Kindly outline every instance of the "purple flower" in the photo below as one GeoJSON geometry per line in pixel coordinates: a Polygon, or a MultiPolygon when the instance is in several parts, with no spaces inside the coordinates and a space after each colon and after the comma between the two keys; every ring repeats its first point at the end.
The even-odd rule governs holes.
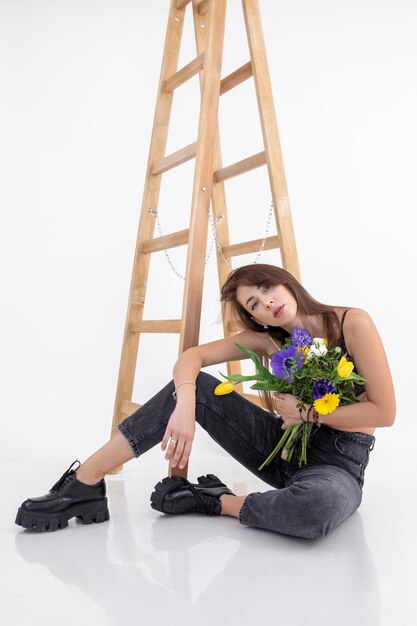
{"type": "Polygon", "coordinates": [[[291,332],[292,344],[294,346],[302,348],[303,347],[310,347],[312,343],[312,339],[305,329],[301,328],[293,328],[291,332]]]}
{"type": "Polygon", "coordinates": [[[294,346],[289,346],[288,348],[284,349],[279,352],[274,354],[271,360],[271,365],[274,375],[280,378],[284,378],[291,384],[294,380],[290,373],[291,364],[296,363],[300,370],[302,368],[305,360],[305,355],[301,354],[294,346]]]}
{"type": "Polygon", "coordinates": [[[337,389],[330,383],[329,379],[321,379],[316,382],[313,389],[313,395],[314,399],[318,399],[324,397],[326,394],[334,392],[337,389]]]}

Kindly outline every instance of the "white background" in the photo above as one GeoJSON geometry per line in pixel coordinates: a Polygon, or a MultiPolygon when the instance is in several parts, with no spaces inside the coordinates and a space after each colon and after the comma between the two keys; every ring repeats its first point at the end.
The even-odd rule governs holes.
{"type": "MultiPolygon", "coordinates": [[[[0,172],[1,240],[1,368],[4,455],[38,457],[53,448],[70,457],[89,453],[109,437],[144,180],[169,6],[168,1],[108,0],[1,0],[0,49],[1,123],[0,172]]],[[[417,137],[416,32],[417,7],[412,1],[261,1],[260,5],[288,184],[303,284],[317,299],[330,304],[361,307],[372,315],[386,348],[397,393],[398,419],[394,428],[380,432],[385,458],[413,455],[402,446],[416,433],[411,380],[413,365],[415,236],[412,221],[416,203],[414,168],[417,137]]],[[[222,97],[219,115],[225,166],[263,149],[252,80],[222,97]]],[[[270,199],[266,167],[225,183],[232,243],[264,235],[270,199]]],[[[166,335],[157,340],[152,336],[142,337],[134,401],[143,402],[169,379],[177,356],[177,336],[166,335]]],[[[159,210],[163,234],[188,226],[194,162],[189,162],[163,176],[159,210]]],[[[183,282],[171,271],[162,252],[152,258],[145,318],[175,318],[181,315],[183,282]]],[[[195,140],[198,129],[198,77],[176,91],[167,150],[171,152],[195,140]]],[[[249,59],[239,1],[232,0],[228,6],[223,71],[224,76],[249,59]]],[[[200,342],[221,337],[215,254],[207,264],[200,342]]],[[[196,56],[190,11],[187,12],[179,67],[196,56]]],[[[185,272],[185,247],[170,252],[177,270],[185,272]]],[[[267,253],[260,260],[279,263],[279,256],[267,253]]],[[[254,255],[236,260],[238,264],[253,261],[254,255]]]]}
{"type": "MultiPolygon", "coordinates": [[[[109,437],[142,195],[169,4],[167,0],[0,0],[0,81],[1,339],[2,477],[10,487],[9,468],[19,466],[35,490],[41,465],[51,485],[76,456],[82,460],[109,437]]],[[[373,317],[387,352],[397,396],[397,420],[394,427],[377,431],[377,442],[367,474],[368,504],[361,513],[380,588],[384,626],[399,624],[392,582],[402,580],[399,601],[403,608],[413,595],[410,578],[403,579],[405,558],[413,559],[410,547],[415,545],[415,516],[411,501],[415,494],[414,459],[417,432],[414,389],[415,297],[415,164],[417,92],[417,5],[411,0],[260,0],[261,10],[303,283],[313,296],[325,303],[363,308],[373,317]]],[[[219,115],[224,166],[263,150],[252,81],[248,81],[222,98],[219,115]]],[[[265,168],[225,183],[232,243],[263,236],[271,198],[265,168]]],[[[177,354],[177,336],[142,338],[134,400],[142,403],[169,380],[177,354]]],[[[187,227],[191,199],[192,161],[163,176],[159,210],[163,234],[187,227]]],[[[152,258],[145,318],[176,318],[181,315],[182,281],[174,275],[162,252],[152,258]]],[[[196,140],[200,91],[197,76],[175,94],[167,154],[196,140]]],[[[223,76],[249,60],[239,1],[229,0],[223,76]]],[[[200,341],[222,337],[214,253],[207,265],[200,341]]],[[[218,458],[223,465],[235,463],[198,428],[190,468],[193,473],[201,458],[218,458]]],[[[168,468],[158,447],[149,453],[149,486],[168,468]]],[[[195,50],[188,10],[179,67],[194,58],[195,50]]],[[[184,248],[170,253],[180,273],[185,267],[184,248]]],[[[369,604],[369,615],[360,624],[377,623],[377,611],[369,604]]],[[[18,500],[29,496],[22,478],[18,500]]],[[[268,253],[261,260],[279,264],[279,258],[268,253]]]]}

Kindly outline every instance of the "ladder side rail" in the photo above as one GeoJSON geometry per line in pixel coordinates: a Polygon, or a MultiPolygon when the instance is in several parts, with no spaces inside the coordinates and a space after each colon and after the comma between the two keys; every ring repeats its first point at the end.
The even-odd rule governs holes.
{"type": "Polygon", "coordinates": [[[274,104],[273,95],[260,15],[258,0],[242,0],[243,9],[257,99],[267,163],[270,184],[274,207],[275,217],[282,243],[281,254],[283,267],[300,280],[300,272],[292,220],[282,153],[274,104]]]}
{"type": "MultiPolygon", "coordinates": [[[[219,293],[231,269],[226,263],[231,264],[231,256],[228,252],[230,242],[225,187],[223,178],[216,180],[214,173],[223,170],[221,149],[220,130],[217,122],[213,158],[212,214],[219,244],[226,261],[221,256],[220,251],[216,247],[217,268],[219,287],[219,293]]],[[[249,63],[230,74],[226,79],[222,79],[220,85],[220,96],[252,75],[251,64],[249,63]]],[[[198,55],[205,47],[206,29],[201,28],[201,3],[194,2],[194,23],[197,51],[198,55]]],[[[228,375],[241,373],[240,361],[227,362],[228,375]]],[[[235,334],[230,328],[230,321],[226,314],[222,320],[224,337],[235,334]]]]}
{"type": "MultiPolygon", "coordinates": [[[[204,82],[205,71],[209,65],[206,65],[210,53],[210,49],[206,44],[207,34],[208,30],[207,26],[208,22],[207,11],[202,15],[200,12],[200,4],[199,0],[193,0],[193,16],[195,35],[197,55],[200,56],[204,54],[205,62],[204,69],[200,70],[199,75],[201,98],[201,110],[203,107],[203,99],[206,95],[203,91],[203,84],[206,90],[208,87],[204,82]]],[[[219,145],[219,134],[217,117],[216,113],[214,140],[214,145],[212,155],[212,162],[210,166],[212,181],[214,169],[221,169],[222,165],[219,145]]],[[[227,218],[225,207],[224,184],[221,182],[212,186],[213,202],[213,215],[215,210],[214,205],[214,196],[218,197],[217,207],[220,204],[224,209],[224,220],[227,228],[227,218]]],[[[172,476],[173,474],[187,478],[188,474],[188,463],[182,468],[176,467],[172,468],[169,461],[168,472],[168,476],[172,476]]],[[[208,200],[208,206],[205,210],[206,214],[206,231],[203,237],[198,238],[201,246],[199,253],[201,255],[207,241],[207,232],[208,214],[210,207],[210,200],[208,200]]],[[[187,340],[184,336],[184,327],[182,327],[180,333],[180,339],[179,354],[186,348],[187,340]]],[[[190,226],[189,233],[189,247],[191,241],[194,241],[195,235],[190,226]]],[[[196,186],[197,174],[197,159],[202,156],[196,154],[196,171],[194,185],[194,189],[196,186]]],[[[199,128],[199,136],[197,146],[201,140],[200,127],[203,119],[200,115],[199,128]]],[[[186,282],[184,293],[183,320],[184,315],[187,284],[186,282]]],[[[207,198],[210,199],[209,185],[205,185],[206,189],[207,198]]],[[[219,95],[221,89],[220,70],[218,79],[219,87],[219,95]]],[[[201,292],[199,296],[200,300],[200,312],[201,310],[202,286],[201,284],[201,292]]],[[[198,342],[199,331],[194,341],[195,346],[198,342]]],[[[187,260],[187,266],[186,277],[188,277],[188,257],[187,260]]],[[[195,210],[194,203],[194,191],[193,193],[193,206],[192,210],[195,210]]],[[[205,107],[205,116],[209,111],[205,107]]],[[[225,10],[223,16],[223,24],[225,17],[225,10]]],[[[200,317],[198,317],[198,325],[200,322],[200,317]]]]}
{"type": "MultiPolygon", "coordinates": [[[[212,162],[212,190],[211,192],[214,224],[220,216],[218,232],[218,236],[221,242],[229,244],[229,240],[227,220],[226,202],[224,184],[222,180],[216,183],[213,176],[214,170],[222,170],[222,163],[220,145],[220,138],[217,115],[216,118],[212,162]]],[[[207,25],[207,21],[200,12],[201,4],[198,0],[193,0],[193,15],[197,55],[204,53],[207,60],[207,53],[204,52],[206,48],[207,25]]],[[[182,468],[177,467],[173,468],[169,462],[168,475],[174,474],[187,478],[188,472],[188,463],[182,468]]],[[[225,266],[221,264],[218,256],[218,263],[219,283],[221,286],[227,275],[228,271],[225,266]]],[[[203,90],[204,72],[200,72],[199,76],[200,84],[201,96],[203,99],[203,90]]],[[[221,82],[219,77],[219,96],[221,91],[221,82]]],[[[208,213],[206,219],[206,226],[208,221],[208,213]]],[[[210,210],[210,202],[207,209],[210,210]]],[[[201,292],[200,303],[202,294],[201,292]]]]}
{"type": "MultiPolygon", "coordinates": [[[[161,181],[161,177],[153,175],[152,171],[154,163],[163,159],[165,155],[169,123],[172,108],[173,92],[168,93],[164,91],[163,86],[166,78],[174,74],[177,68],[184,20],[178,17],[176,6],[177,0],[171,0],[156,104],[145,182],[131,281],[122,349],[111,431],[112,436],[117,432],[117,426],[125,417],[121,409],[123,402],[131,400],[135,376],[140,333],[132,331],[132,323],[139,323],[142,319],[150,260],[150,256],[142,254],[142,242],[147,242],[153,237],[155,226],[155,215],[149,212],[149,207],[157,211],[161,181]]],[[[116,472],[122,468],[115,468],[116,472]]]]}
{"type": "MultiPolygon", "coordinates": [[[[202,250],[206,250],[209,212],[213,177],[214,138],[218,124],[218,109],[220,90],[226,4],[226,0],[218,0],[211,2],[207,16],[205,58],[201,92],[201,102],[193,189],[189,241],[187,255],[184,295],[182,314],[182,324],[180,336],[179,354],[191,347],[198,344],[200,327],[202,294],[204,279],[205,260],[202,250]]],[[[206,19],[200,16],[200,20],[206,19]]]]}

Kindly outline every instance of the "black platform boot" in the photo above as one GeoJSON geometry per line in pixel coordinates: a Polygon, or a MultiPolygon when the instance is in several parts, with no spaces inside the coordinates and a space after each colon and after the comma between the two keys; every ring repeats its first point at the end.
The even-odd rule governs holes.
{"type": "Polygon", "coordinates": [[[194,484],[182,477],[178,476],[166,477],[154,487],[155,491],[151,495],[151,507],[163,513],[178,514],[196,512],[212,515],[221,515],[221,505],[220,496],[224,494],[236,495],[212,473],[206,476],[202,476],[198,478],[198,484],[194,484]]]}
{"type": "Polygon", "coordinates": [[[35,498],[30,498],[23,502],[17,513],[15,523],[26,528],[41,531],[52,531],[68,526],[68,520],[74,517],[81,519],[83,524],[98,523],[103,522],[109,519],[106,494],[106,487],[104,479],[93,485],[88,485],[77,480],[75,472],[81,464],[79,461],[74,461],[70,467],[52,487],[47,495],[35,498]],[[76,468],[72,469],[75,463],[80,464],[76,468]]]}

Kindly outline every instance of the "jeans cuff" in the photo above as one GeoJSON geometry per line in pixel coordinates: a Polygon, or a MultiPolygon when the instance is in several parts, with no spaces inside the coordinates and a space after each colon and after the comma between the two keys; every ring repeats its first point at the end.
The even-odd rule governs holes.
{"type": "Polygon", "coordinates": [[[126,429],[123,424],[124,423],[120,423],[117,427],[120,432],[125,436],[128,442],[132,448],[136,458],[137,457],[141,454],[140,453],[137,447],[136,441],[126,429]]]}
{"type": "Polygon", "coordinates": [[[247,526],[249,525],[248,523],[244,521],[244,517],[247,507],[248,507],[249,499],[253,494],[249,494],[246,498],[242,506],[239,511],[239,515],[238,518],[240,523],[247,526]]]}

